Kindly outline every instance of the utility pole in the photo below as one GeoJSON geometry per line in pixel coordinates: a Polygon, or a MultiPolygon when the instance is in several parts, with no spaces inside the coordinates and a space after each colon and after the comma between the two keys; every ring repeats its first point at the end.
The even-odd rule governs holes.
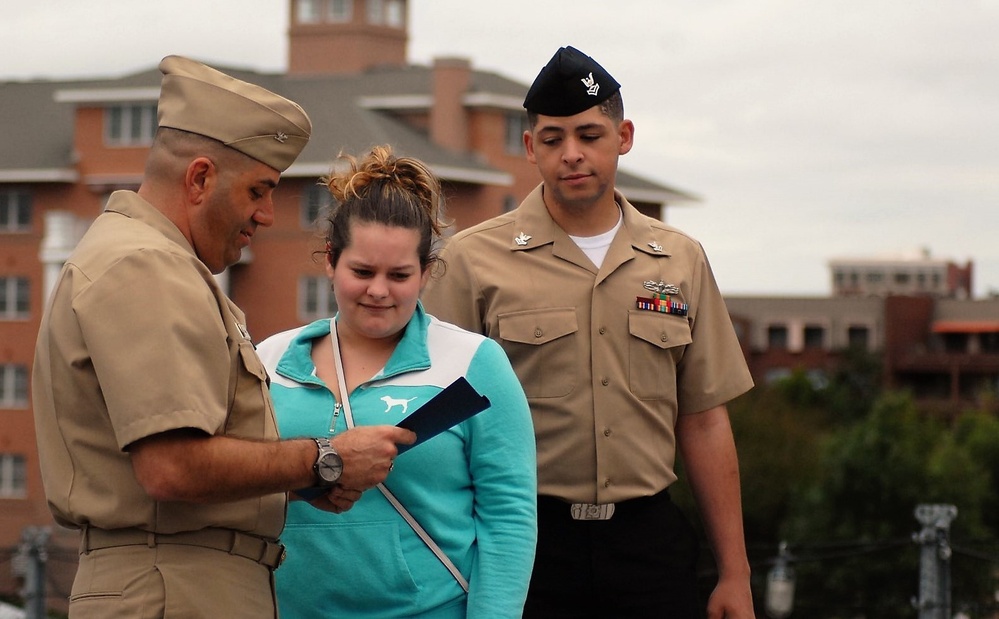
{"type": "Polygon", "coordinates": [[[949,532],[950,524],[957,515],[957,509],[954,505],[920,504],[915,508],[915,517],[924,527],[919,533],[913,535],[913,540],[921,545],[920,558],[919,597],[915,603],[919,619],[949,619],[951,606],[950,560],[952,552],[949,542],[949,532]]]}
{"type": "Polygon", "coordinates": [[[792,557],[787,548],[787,543],[783,541],[779,543],[778,556],[774,566],[767,574],[767,585],[765,601],[765,611],[768,618],[775,619],[785,619],[790,616],[793,610],[795,583],[795,573],[791,563],[792,557]]]}
{"type": "Polygon", "coordinates": [[[46,527],[36,527],[28,526],[22,532],[22,539],[19,551],[20,558],[24,559],[24,585],[20,592],[25,604],[25,619],[44,619],[47,615],[45,585],[45,567],[48,558],[47,546],[51,531],[46,527]]]}

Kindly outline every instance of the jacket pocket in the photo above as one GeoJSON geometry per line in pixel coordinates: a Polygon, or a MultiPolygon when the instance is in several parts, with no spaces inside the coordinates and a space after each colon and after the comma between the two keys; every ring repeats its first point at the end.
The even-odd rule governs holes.
{"type": "Polygon", "coordinates": [[[578,361],[580,357],[576,335],[578,327],[575,307],[530,310],[498,315],[500,343],[509,357],[527,396],[531,398],[543,398],[562,397],[572,392],[578,380],[578,361]]]}
{"type": "Polygon", "coordinates": [[[677,365],[681,361],[685,346],[693,342],[688,322],[682,317],[654,312],[633,309],[629,313],[629,385],[635,396],[641,399],[651,399],[676,398],[677,365]]]}

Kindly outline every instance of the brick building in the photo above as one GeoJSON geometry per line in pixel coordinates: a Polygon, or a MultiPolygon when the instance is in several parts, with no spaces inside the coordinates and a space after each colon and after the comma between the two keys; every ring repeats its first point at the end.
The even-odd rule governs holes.
{"type": "Polygon", "coordinates": [[[753,297],[727,296],[726,303],[738,331],[751,372],[759,385],[787,376],[794,370],[805,370],[816,385],[822,385],[838,365],[847,349],[856,347],[880,358],[885,387],[909,390],[923,406],[947,416],[953,416],[972,406],[995,406],[999,395],[999,299],[954,299],[925,295],[890,295],[858,297],[753,297]]]}

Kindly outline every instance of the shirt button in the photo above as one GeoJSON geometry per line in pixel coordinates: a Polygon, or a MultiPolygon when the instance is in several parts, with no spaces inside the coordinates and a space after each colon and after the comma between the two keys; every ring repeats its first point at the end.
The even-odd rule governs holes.
{"type": "Polygon", "coordinates": [[[603,386],[607,386],[609,384],[609,380],[607,378],[603,378],[601,381],[601,383],[603,386]]]}
{"type": "Polygon", "coordinates": [[[538,338],[542,337],[543,333],[542,329],[540,328],[536,328],[534,332],[534,337],[538,338]]]}
{"type": "Polygon", "coordinates": [[[611,483],[611,480],[609,479],[605,479],[603,483],[603,485],[605,488],[610,487],[611,483]]]}
{"type": "Polygon", "coordinates": [[[599,334],[603,335],[604,334],[606,333],[606,328],[604,327],[600,327],[599,330],[599,334]]]}
{"type": "Polygon", "coordinates": [[[662,342],[667,342],[669,338],[667,334],[666,333],[662,333],[664,334],[661,334],[660,338],[662,342]]]}
{"type": "Polygon", "coordinates": [[[610,428],[606,428],[604,431],[604,435],[605,437],[609,437],[610,436],[612,432],[610,428]]]}

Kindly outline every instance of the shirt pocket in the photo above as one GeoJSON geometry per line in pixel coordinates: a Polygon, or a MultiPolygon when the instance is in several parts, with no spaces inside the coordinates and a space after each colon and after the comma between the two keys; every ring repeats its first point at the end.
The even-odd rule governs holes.
{"type": "Polygon", "coordinates": [[[632,394],[641,399],[676,399],[677,366],[682,358],[686,346],[692,342],[692,338],[689,325],[685,318],[656,312],[632,309],[629,313],[629,383],[632,394]]]}
{"type": "Polygon", "coordinates": [[[531,310],[498,315],[500,343],[509,357],[527,396],[531,398],[550,398],[567,396],[575,387],[579,376],[578,361],[581,357],[577,342],[578,324],[575,307],[531,310]]]}

